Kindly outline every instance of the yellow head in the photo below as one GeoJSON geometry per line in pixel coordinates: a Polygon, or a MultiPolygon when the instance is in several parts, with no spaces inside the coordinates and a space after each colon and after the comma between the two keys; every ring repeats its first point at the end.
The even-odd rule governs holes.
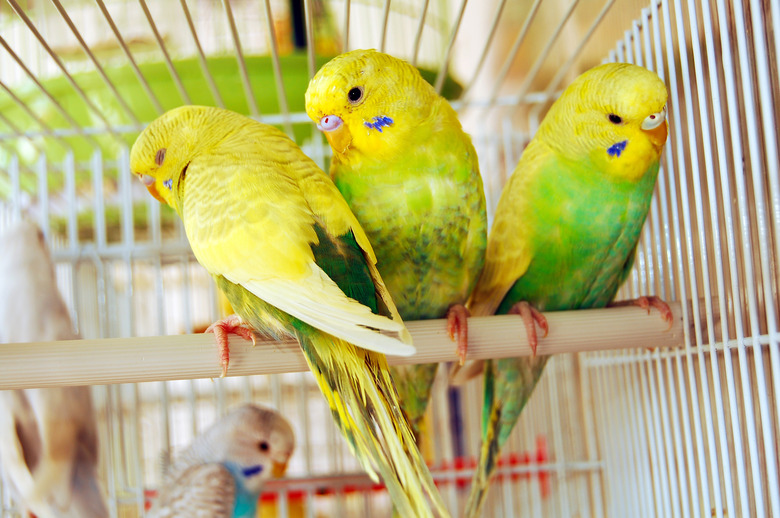
{"type": "Polygon", "coordinates": [[[200,153],[206,153],[214,144],[223,140],[228,135],[235,132],[237,127],[254,121],[236,113],[218,108],[200,106],[183,106],[168,111],[150,123],[135,141],[130,154],[130,166],[132,173],[136,175],[156,199],[178,210],[177,200],[181,199],[182,180],[191,161],[200,153]]]}
{"type": "Polygon", "coordinates": [[[588,161],[599,169],[628,180],[635,180],[642,176],[651,162],[658,160],[667,136],[666,110],[667,92],[665,85],[656,74],[642,67],[624,63],[609,63],[594,68],[580,75],[551,107],[535,138],[540,139],[559,155],[576,162],[588,161]]]}
{"type": "Polygon", "coordinates": [[[305,97],[307,114],[325,134],[335,153],[344,155],[351,151],[377,157],[394,153],[405,142],[404,137],[425,119],[435,108],[438,100],[442,99],[421,76],[418,70],[403,60],[372,50],[356,50],[338,56],[322,67],[310,82],[305,97]]]}

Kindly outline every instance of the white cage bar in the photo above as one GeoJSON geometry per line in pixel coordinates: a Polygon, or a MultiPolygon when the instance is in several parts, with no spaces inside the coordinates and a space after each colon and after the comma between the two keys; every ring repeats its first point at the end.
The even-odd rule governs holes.
{"type": "MultiPolygon", "coordinates": [[[[84,342],[0,345],[0,388],[91,382],[99,420],[102,477],[112,516],[142,516],[169,459],[215,419],[240,402],[255,401],[275,406],[293,422],[299,443],[286,477],[269,485],[263,496],[262,516],[374,516],[389,513],[388,496],[362,474],[337,433],[311,376],[303,370],[294,344],[283,344],[266,358],[236,341],[232,377],[210,380],[218,371],[209,337],[191,334],[218,317],[216,288],[193,257],[177,217],[149,197],[129,173],[129,146],[142,127],[163,111],[188,102],[228,107],[284,129],[320,166],[327,166],[330,150],[302,110],[306,82],[329,57],[349,49],[374,47],[404,58],[429,72],[431,83],[454,102],[479,154],[490,218],[503,185],[553,99],[577,74],[602,61],[630,61],[656,71],[669,87],[669,135],[654,198],[632,273],[619,298],[655,295],[672,302],[680,321],[667,333],[656,320],[630,307],[549,316],[570,345],[554,357],[507,445],[484,516],[618,516],[681,517],[780,516],[780,407],[780,176],[779,165],[780,81],[778,71],[780,4],[777,0],[555,0],[527,2],[447,0],[232,1],[4,0],[0,14],[0,231],[24,215],[40,223],[57,263],[58,284],[84,342]],[[176,363],[171,369],[148,369],[137,357],[141,350],[155,355],[157,365],[176,363]]],[[[480,438],[481,380],[450,389],[443,375],[436,385],[425,452],[450,510],[457,516],[464,504],[480,438]]],[[[510,318],[493,317],[475,323],[478,357],[509,355],[525,346],[521,327],[510,318]]],[[[450,360],[451,345],[442,341],[441,321],[410,324],[422,352],[411,361],[450,360]]],[[[0,518],[21,516],[4,474],[0,473],[0,518]]]]}

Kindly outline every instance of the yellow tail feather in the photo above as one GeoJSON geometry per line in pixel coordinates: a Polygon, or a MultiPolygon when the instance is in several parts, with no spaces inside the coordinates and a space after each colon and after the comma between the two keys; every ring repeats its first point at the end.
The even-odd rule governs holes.
{"type": "Polygon", "coordinates": [[[422,456],[417,448],[413,434],[401,411],[397,393],[389,373],[385,356],[361,348],[305,325],[298,337],[310,368],[329,404],[335,420],[353,452],[369,475],[376,480],[378,474],[385,483],[395,507],[402,516],[434,517],[431,502],[438,516],[449,517],[447,510],[422,456]]]}

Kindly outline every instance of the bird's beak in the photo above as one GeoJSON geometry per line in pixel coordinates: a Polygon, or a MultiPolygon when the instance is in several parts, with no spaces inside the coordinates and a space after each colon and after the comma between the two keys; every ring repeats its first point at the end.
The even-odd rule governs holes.
{"type": "Polygon", "coordinates": [[[166,203],[167,204],[166,200],[163,199],[157,190],[155,185],[153,184],[148,186],[147,185],[147,189],[152,196],[160,202],[162,203],[166,203]]]}
{"type": "Polygon", "coordinates": [[[279,478],[283,477],[286,471],[287,467],[287,462],[282,462],[272,461],[272,476],[275,478],[279,478]]]}
{"type": "Polygon", "coordinates": [[[329,143],[334,150],[342,154],[346,152],[352,142],[352,138],[350,133],[343,121],[340,117],[333,115],[326,115],[321,118],[317,126],[324,134],[329,143]]]}
{"type": "Polygon", "coordinates": [[[668,134],[668,127],[666,122],[665,122],[655,128],[650,130],[644,130],[648,135],[650,140],[656,147],[661,148],[665,144],[668,134]]]}
{"type": "Polygon", "coordinates": [[[139,180],[144,184],[151,195],[156,199],[162,203],[167,203],[161,196],[158,191],[156,187],[156,181],[152,176],[144,174],[139,174],[139,180]]]}
{"type": "Polygon", "coordinates": [[[641,127],[648,135],[652,143],[659,148],[663,146],[666,141],[668,134],[668,127],[666,119],[667,115],[667,109],[665,105],[662,111],[650,115],[642,122],[641,127]]]}

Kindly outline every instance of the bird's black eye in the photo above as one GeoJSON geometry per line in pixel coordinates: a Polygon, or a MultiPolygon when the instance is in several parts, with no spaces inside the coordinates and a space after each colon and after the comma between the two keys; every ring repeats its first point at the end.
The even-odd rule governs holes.
{"type": "Polygon", "coordinates": [[[350,102],[354,104],[358,102],[362,99],[363,95],[363,87],[354,87],[348,91],[348,98],[350,102]]]}
{"type": "Polygon", "coordinates": [[[618,124],[622,123],[622,118],[619,116],[615,114],[609,114],[609,116],[608,117],[610,122],[614,124],[618,124]]]}
{"type": "Polygon", "coordinates": [[[163,164],[165,157],[167,149],[166,148],[162,148],[157,151],[155,158],[155,162],[159,167],[163,164]]]}
{"type": "Polygon", "coordinates": [[[258,449],[263,452],[265,452],[269,450],[269,446],[268,442],[264,441],[260,441],[258,445],[258,449]]]}

